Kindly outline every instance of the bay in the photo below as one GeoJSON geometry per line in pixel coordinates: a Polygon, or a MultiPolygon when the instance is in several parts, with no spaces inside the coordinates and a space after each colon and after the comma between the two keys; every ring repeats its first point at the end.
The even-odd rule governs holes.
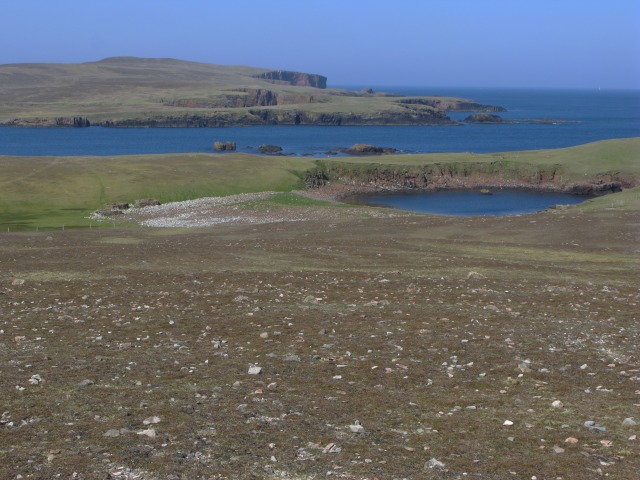
{"type": "MultiPolygon", "coordinates": [[[[269,126],[189,129],[183,128],[116,129],[96,127],[72,129],[17,128],[0,128],[0,155],[57,156],[114,155],[212,152],[213,141],[235,141],[240,152],[257,153],[257,147],[262,144],[280,145],[286,154],[323,157],[330,151],[360,143],[394,148],[409,153],[473,152],[484,153],[567,147],[605,139],[640,137],[640,91],[493,89],[479,89],[439,87],[386,87],[374,87],[374,90],[405,95],[432,95],[468,98],[483,104],[500,105],[509,110],[499,115],[508,120],[527,119],[568,120],[572,123],[528,123],[493,125],[465,124],[461,126],[269,126]]],[[[451,113],[450,118],[461,121],[469,113],[451,113]]]]}

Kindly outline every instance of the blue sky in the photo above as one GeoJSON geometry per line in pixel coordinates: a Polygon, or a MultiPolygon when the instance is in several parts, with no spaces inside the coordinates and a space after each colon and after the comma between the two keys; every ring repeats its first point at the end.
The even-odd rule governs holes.
{"type": "Polygon", "coordinates": [[[0,10],[3,18],[0,30],[0,63],[51,62],[76,63],[116,56],[166,57],[229,65],[236,64],[319,73],[328,76],[330,86],[349,85],[622,88],[640,88],[640,0],[366,0],[179,0],[6,0],[0,10]]]}

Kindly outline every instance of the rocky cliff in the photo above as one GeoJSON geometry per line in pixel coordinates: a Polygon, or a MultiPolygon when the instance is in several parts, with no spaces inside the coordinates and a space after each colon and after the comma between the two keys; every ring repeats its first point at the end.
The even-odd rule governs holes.
{"type": "Polygon", "coordinates": [[[617,174],[604,174],[578,181],[566,180],[561,165],[542,165],[516,164],[505,161],[499,161],[488,163],[466,163],[432,164],[419,167],[407,168],[379,165],[371,166],[338,162],[328,162],[317,161],[317,167],[309,171],[305,177],[305,183],[311,189],[334,183],[351,186],[354,191],[391,191],[484,188],[529,188],[538,190],[561,191],[578,194],[595,195],[615,192],[635,186],[639,179],[617,174]]]}
{"type": "Polygon", "coordinates": [[[480,104],[476,102],[444,97],[440,98],[435,97],[427,98],[412,97],[414,98],[405,98],[398,100],[398,103],[405,105],[423,105],[428,106],[447,112],[506,112],[506,109],[500,106],[486,105],[480,104]]]}
{"type": "Polygon", "coordinates": [[[418,112],[411,111],[360,113],[325,113],[301,110],[284,110],[264,108],[256,108],[237,112],[231,111],[221,111],[198,115],[180,115],[168,116],[164,115],[141,119],[105,120],[91,123],[96,126],[128,128],[145,127],[186,127],[190,128],[209,127],[244,126],[275,125],[313,125],[328,126],[361,125],[450,125],[455,124],[443,112],[430,110],[426,110],[418,112]]]}
{"type": "Polygon", "coordinates": [[[256,75],[254,77],[266,80],[273,83],[297,86],[305,86],[325,89],[327,85],[327,78],[320,75],[289,71],[281,70],[271,71],[256,75]]]}

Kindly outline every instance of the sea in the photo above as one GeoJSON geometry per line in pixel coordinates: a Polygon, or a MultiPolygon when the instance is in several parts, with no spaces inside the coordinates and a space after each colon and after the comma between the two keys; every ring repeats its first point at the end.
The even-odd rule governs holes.
{"type": "MultiPolygon", "coordinates": [[[[625,91],[600,89],[580,90],[424,87],[400,87],[384,86],[373,90],[402,95],[445,96],[467,98],[482,104],[499,105],[508,110],[500,116],[507,120],[531,119],[559,121],[546,123],[525,122],[514,124],[465,124],[458,126],[273,126],[209,128],[162,128],[120,129],[96,127],[82,128],[0,128],[0,155],[35,156],[100,156],[173,153],[211,153],[214,141],[234,141],[239,152],[256,153],[259,145],[268,144],[282,146],[284,154],[323,157],[336,150],[360,143],[393,148],[406,153],[432,153],[455,152],[487,153],[568,147],[606,139],[640,137],[640,90],[625,91]]],[[[470,113],[450,113],[450,117],[459,122],[470,113]]],[[[361,86],[342,87],[357,90],[361,86]]]]}

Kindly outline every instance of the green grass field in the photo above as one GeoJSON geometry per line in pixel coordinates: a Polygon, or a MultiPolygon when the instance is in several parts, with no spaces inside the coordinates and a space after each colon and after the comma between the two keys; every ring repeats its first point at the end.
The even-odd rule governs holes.
{"type": "MultiPolygon", "coordinates": [[[[91,225],[88,215],[105,204],[116,202],[131,202],[141,198],[156,198],[164,203],[206,197],[266,191],[288,192],[304,187],[304,174],[314,169],[339,166],[356,172],[373,168],[413,169],[434,164],[451,165],[461,169],[476,165],[491,165],[494,172],[506,174],[514,168],[533,170],[559,165],[567,181],[578,181],[610,173],[636,179],[640,176],[640,138],[598,142],[565,149],[500,153],[480,155],[465,153],[405,155],[373,157],[341,157],[318,160],[306,157],[272,157],[243,154],[182,154],[97,157],[0,157],[0,167],[3,173],[0,183],[0,226],[17,229],[84,227],[91,225]]],[[[635,189],[587,202],[583,208],[639,208],[638,191],[635,189]]],[[[282,196],[272,200],[285,204],[296,204],[312,201],[291,196],[282,196]]]]}

